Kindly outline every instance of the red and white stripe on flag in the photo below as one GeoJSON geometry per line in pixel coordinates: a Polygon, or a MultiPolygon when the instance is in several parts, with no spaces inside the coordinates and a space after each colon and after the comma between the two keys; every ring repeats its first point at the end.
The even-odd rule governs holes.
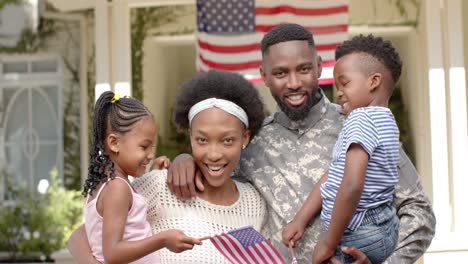
{"type": "Polygon", "coordinates": [[[277,25],[284,23],[294,23],[301,24],[313,33],[317,50],[323,61],[323,68],[320,83],[325,84],[333,83],[334,49],[347,38],[348,22],[348,0],[224,0],[197,0],[197,57],[196,64],[198,70],[203,72],[213,69],[232,71],[240,73],[253,81],[261,81],[258,68],[261,64],[260,42],[264,34],[277,25]]]}
{"type": "Polygon", "coordinates": [[[212,237],[209,239],[213,244],[231,263],[238,264],[250,263],[269,264],[284,264],[285,260],[284,259],[273,245],[252,227],[246,227],[230,232],[212,237]]]}

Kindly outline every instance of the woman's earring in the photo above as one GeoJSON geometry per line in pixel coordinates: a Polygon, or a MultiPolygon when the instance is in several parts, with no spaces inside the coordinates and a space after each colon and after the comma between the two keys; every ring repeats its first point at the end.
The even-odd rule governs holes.
{"type": "Polygon", "coordinates": [[[246,145],[244,143],[242,146],[242,149],[245,149],[246,147],[246,145]]]}

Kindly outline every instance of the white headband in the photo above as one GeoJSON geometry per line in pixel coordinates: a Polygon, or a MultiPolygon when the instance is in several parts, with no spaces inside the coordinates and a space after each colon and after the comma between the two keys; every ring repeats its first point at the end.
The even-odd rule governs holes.
{"type": "Polygon", "coordinates": [[[204,110],[215,107],[220,109],[236,117],[248,128],[249,126],[248,117],[245,111],[240,107],[234,103],[230,101],[222,99],[212,98],[208,98],[197,103],[190,108],[188,116],[189,120],[189,124],[191,125],[193,118],[199,113],[204,110]]]}

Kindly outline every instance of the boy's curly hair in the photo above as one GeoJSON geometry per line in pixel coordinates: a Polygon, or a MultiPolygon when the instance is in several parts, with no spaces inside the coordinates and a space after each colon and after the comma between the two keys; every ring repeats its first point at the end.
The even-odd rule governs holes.
{"type": "Polygon", "coordinates": [[[336,61],[342,57],[349,54],[354,53],[365,53],[370,55],[375,58],[381,63],[385,66],[390,73],[394,84],[396,84],[400,77],[402,69],[402,62],[398,53],[390,41],[384,39],[380,37],[376,37],[371,34],[365,36],[361,34],[361,35],[353,37],[352,39],[345,41],[335,49],[335,59],[336,61]]]}

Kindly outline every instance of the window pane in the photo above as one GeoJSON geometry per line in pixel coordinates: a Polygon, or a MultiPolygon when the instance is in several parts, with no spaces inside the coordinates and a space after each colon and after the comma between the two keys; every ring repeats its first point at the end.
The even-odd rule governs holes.
{"type": "Polygon", "coordinates": [[[57,111],[57,103],[52,101],[53,98],[49,98],[48,94],[44,93],[43,89],[32,89],[32,104],[31,109],[33,109],[32,114],[32,128],[37,135],[40,141],[50,141],[57,142],[58,138],[58,128],[59,122],[62,122],[62,120],[58,120],[57,111]]]}
{"type": "Polygon", "coordinates": [[[13,90],[7,89],[4,94],[8,99],[3,102],[10,108],[4,119],[5,123],[4,125],[5,129],[5,139],[7,144],[10,140],[12,144],[20,144],[25,138],[19,138],[19,135],[24,133],[25,134],[28,128],[28,114],[29,110],[28,101],[28,96],[27,89],[17,89],[13,90]],[[12,96],[16,93],[16,97],[12,96]]]}
{"type": "Polygon", "coordinates": [[[27,73],[28,69],[27,64],[27,62],[5,62],[3,65],[3,72],[4,74],[13,73],[27,73]]]}
{"type": "Polygon", "coordinates": [[[7,177],[12,177],[12,182],[19,188],[23,188],[30,187],[30,180],[29,176],[31,173],[30,166],[28,160],[25,155],[23,151],[22,145],[5,145],[5,151],[7,163],[6,173],[7,177]]]}
{"type": "Polygon", "coordinates": [[[42,73],[49,72],[53,73],[57,72],[58,65],[56,60],[42,60],[40,61],[33,61],[32,64],[32,72],[35,73],[42,73]]]}
{"type": "Polygon", "coordinates": [[[31,146],[28,142],[28,94],[26,89],[5,89],[4,95],[6,99],[4,102],[9,107],[9,111],[6,115],[4,120],[5,136],[5,149],[6,169],[7,177],[12,177],[13,182],[20,187],[25,187],[29,185],[30,165],[26,155],[32,149],[28,148],[31,146]]]}
{"type": "MultiPolygon", "coordinates": [[[[37,192],[38,183],[42,179],[47,179],[50,183],[50,178],[49,176],[52,169],[56,168],[60,171],[60,167],[57,163],[59,153],[57,144],[49,144],[43,143],[45,144],[40,144],[39,149],[39,153],[34,161],[33,170],[34,176],[32,188],[33,192],[37,192]]],[[[59,171],[58,176],[63,174],[59,171]]]]}

